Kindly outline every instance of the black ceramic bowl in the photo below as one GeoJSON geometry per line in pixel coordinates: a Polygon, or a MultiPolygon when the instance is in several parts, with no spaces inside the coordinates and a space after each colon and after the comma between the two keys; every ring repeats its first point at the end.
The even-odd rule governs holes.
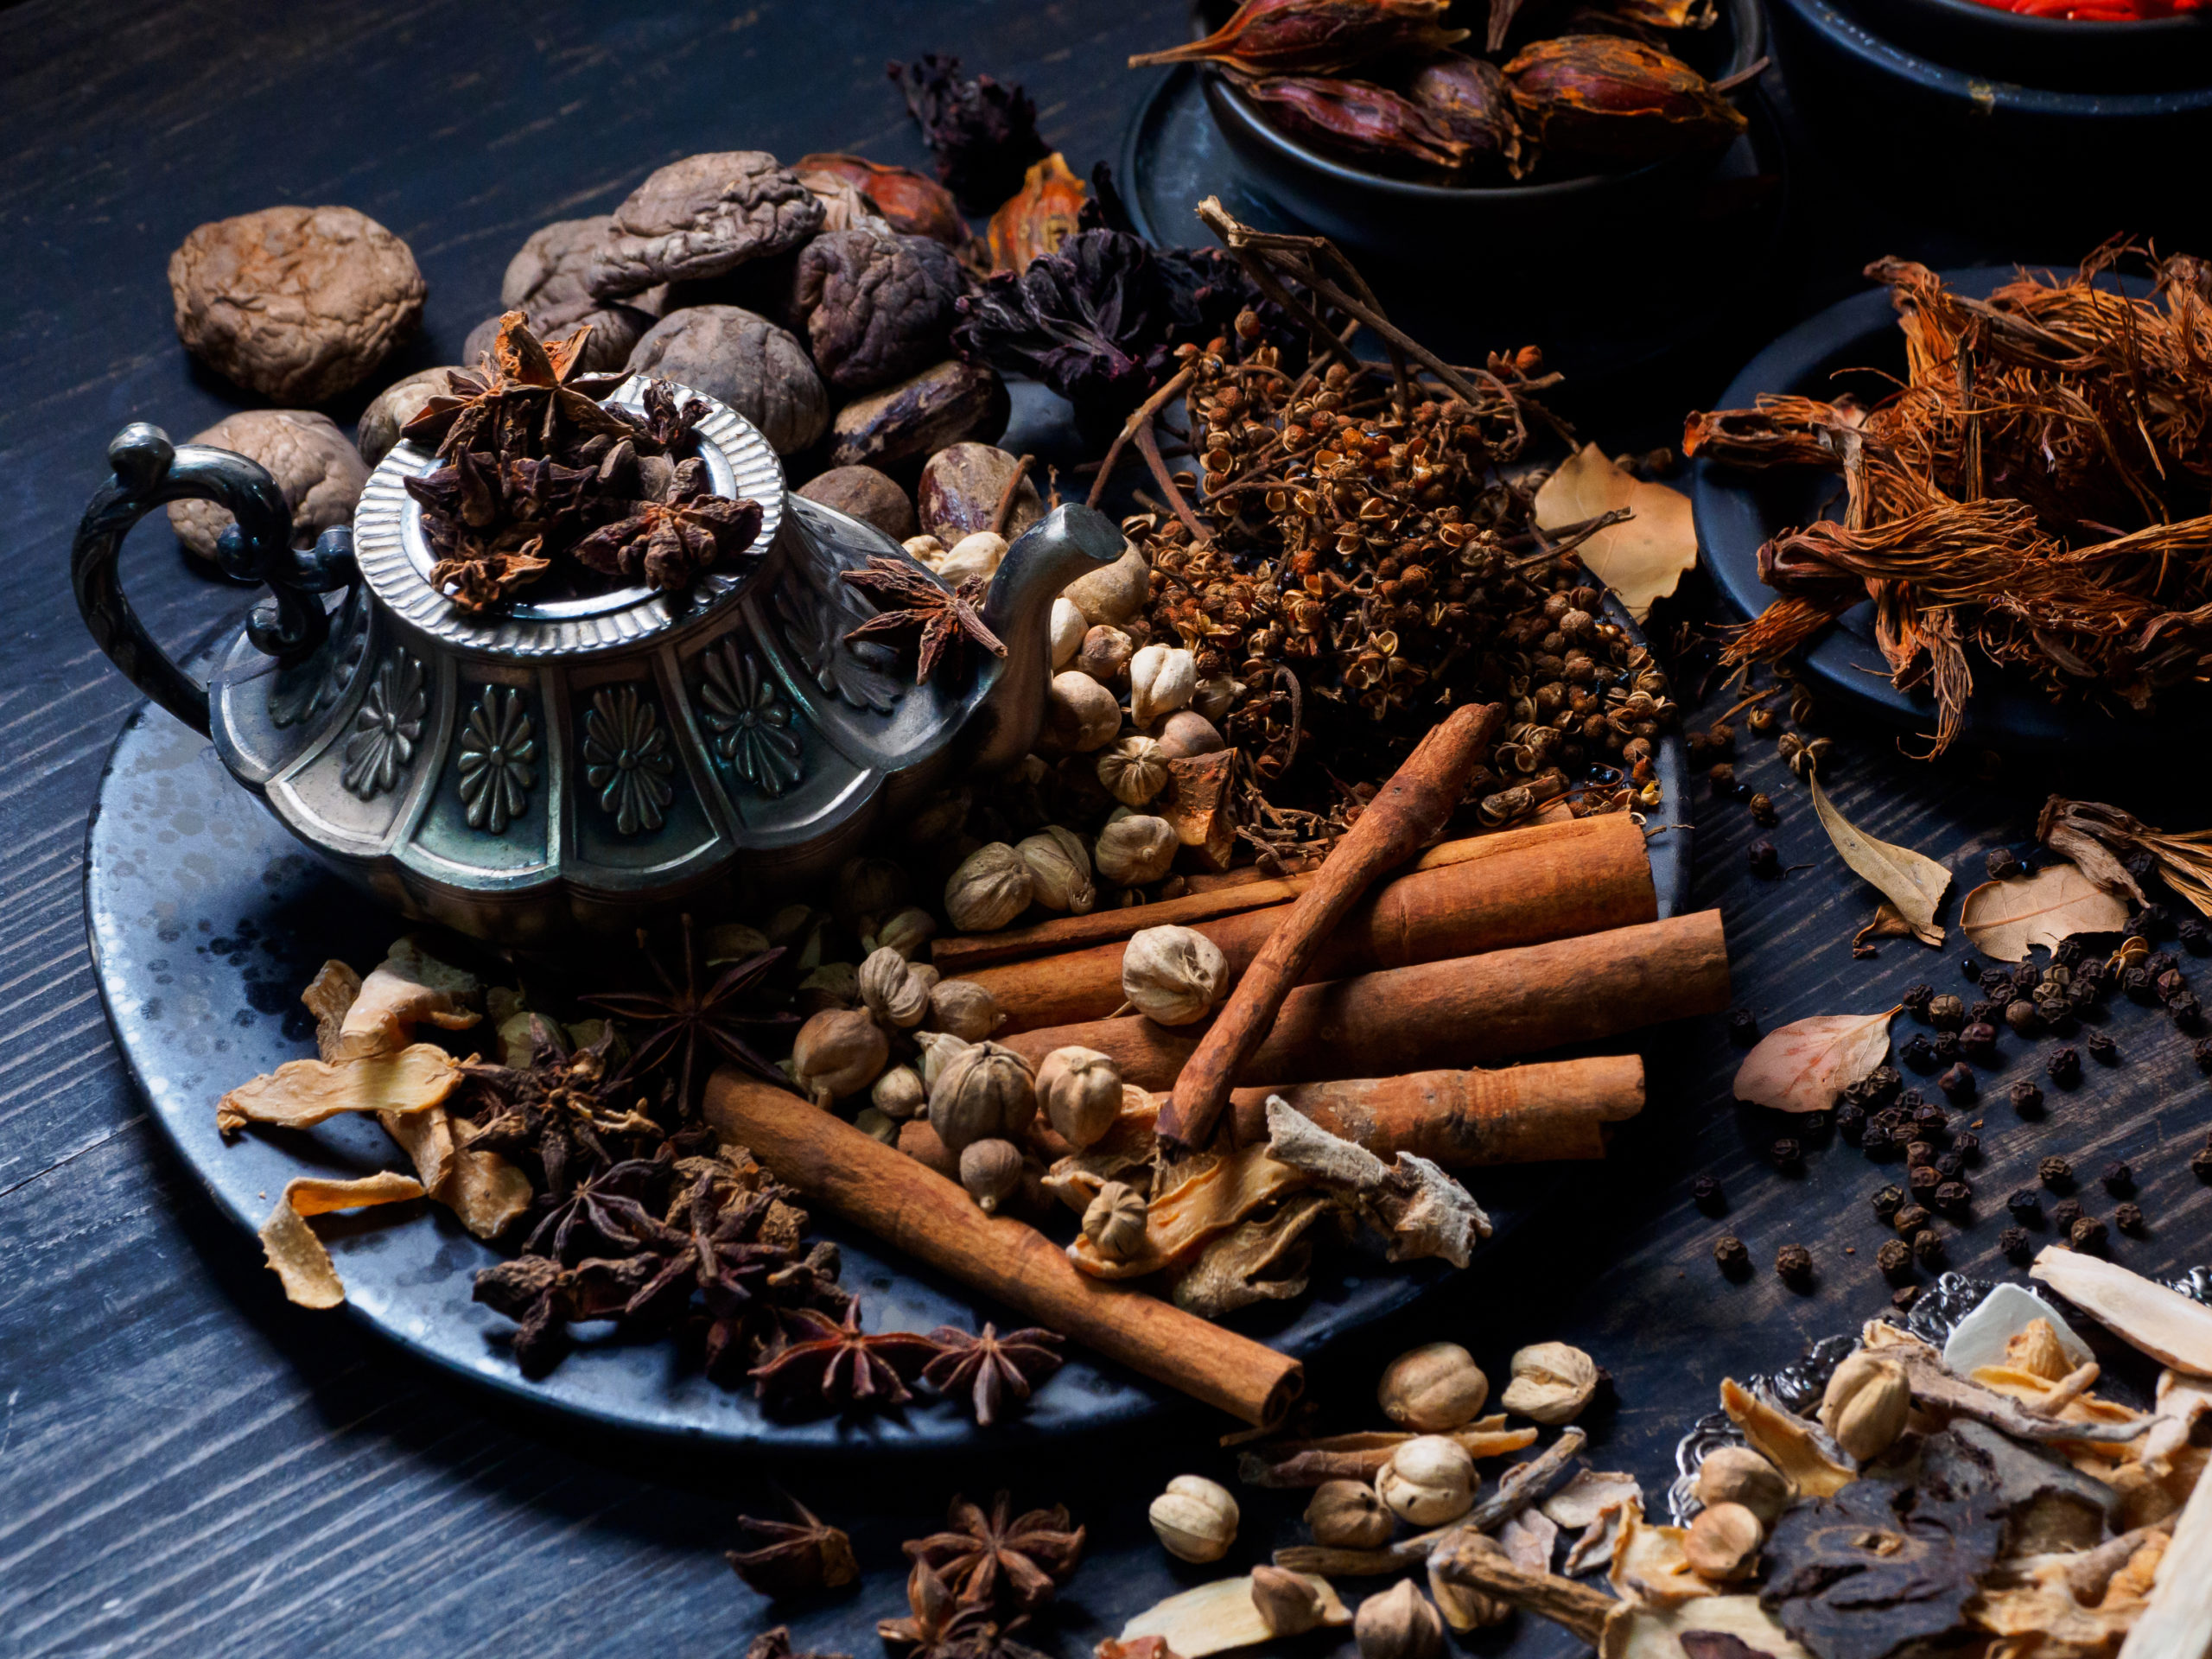
{"type": "MultiPolygon", "coordinates": [[[[1621,171],[1516,184],[1470,186],[1423,182],[1377,172],[1344,153],[1287,135],[1225,78],[1208,70],[1204,76],[1208,105],[1222,135],[1262,188],[1306,224],[1344,245],[1406,260],[1442,254],[1511,257],[1516,245],[1540,237],[1551,251],[1567,240],[1596,242],[1618,232],[1624,220],[1654,213],[1689,195],[1715,168],[1712,152],[1680,156],[1621,171]]],[[[1716,79],[1748,68],[1765,53],[1765,25],[1758,0],[1723,0],[1719,18],[1698,46],[1699,69],[1716,79]]]]}
{"type": "Polygon", "coordinates": [[[1870,27],[1891,41],[1910,41],[1914,51],[1951,68],[2034,87],[2121,92],[2183,88],[2212,84],[2212,11],[2128,22],[2101,22],[2024,16],[1969,0],[1854,0],[1857,13],[1870,27]]]}

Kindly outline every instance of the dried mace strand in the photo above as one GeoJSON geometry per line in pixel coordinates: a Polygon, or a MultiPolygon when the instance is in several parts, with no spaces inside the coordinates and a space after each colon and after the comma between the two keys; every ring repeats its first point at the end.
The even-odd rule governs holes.
{"type": "Polygon", "coordinates": [[[1244,73],[1333,75],[1363,66],[1375,59],[1402,53],[1428,54],[1440,51],[1466,38],[1470,31],[1442,25],[1446,0],[1246,0],[1218,30],[1202,39],[1164,50],[1131,55],[1128,67],[1139,67],[1187,62],[1211,62],[1244,73]]]}
{"type": "Polygon", "coordinates": [[[1418,105],[1397,93],[1362,81],[1307,76],[1274,76],[1241,85],[1242,93],[1263,106],[1274,124],[1293,135],[1356,152],[1373,160],[1433,169],[1456,170],[1468,162],[1475,153],[1418,105]]]}
{"type": "Polygon", "coordinates": [[[741,1579],[753,1590],[771,1599],[806,1594],[855,1583],[860,1573],[846,1532],[828,1524],[796,1501],[788,1500],[796,1519],[787,1522],[739,1516],[735,1524],[749,1535],[766,1541],[758,1548],[747,1551],[727,1550],[726,1557],[741,1579]]]}
{"type": "Polygon", "coordinates": [[[948,1398],[966,1395],[978,1425],[990,1427],[1008,1406],[1018,1406],[1058,1369],[1064,1361],[1058,1349],[1063,1338],[1044,1328],[1027,1328],[1000,1336],[988,1321],[977,1335],[950,1326],[939,1326],[930,1336],[941,1351],[923,1370],[924,1381],[948,1398]]]}
{"type": "Polygon", "coordinates": [[[1686,63],[1642,42],[1613,35],[1571,35],[1531,43],[1503,70],[1525,125],[1542,149],[1593,160],[1637,162],[1726,143],[1749,124],[1741,112],[1686,63]]]}

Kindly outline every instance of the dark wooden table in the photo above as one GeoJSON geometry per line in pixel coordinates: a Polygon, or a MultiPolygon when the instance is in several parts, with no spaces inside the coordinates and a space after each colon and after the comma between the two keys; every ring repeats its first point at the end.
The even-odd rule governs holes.
{"type": "MultiPolygon", "coordinates": [[[[1124,1443],[1079,1444],[1032,1460],[770,1468],[627,1441],[496,1402],[419,1367],[338,1318],[288,1307],[253,1243],[219,1218],[149,1123],[107,1035],[84,941],[79,848],[105,753],[134,696],[82,633],[64,576],[68,537],[114,430],[143,417],[187,436],[234,405],[177,347],[162,275],[168,253],[197,222],[281,201],[351,203],[409,241],[431,285],[426,332],[385,377],[447,359],[495,301],[505,259],[537,223],[609,207],[652,167],[698,149],[851,149],[894,162],[924,159],[881,63],[938,48],[1027,85],[1076,169],[1108,156],[1148,81],[1120,61],[1183,27],[1179,0],[950,3],[461,6],[40,0],[8,10],[0,54],[0,331],[11,384],[0,406],[0,494],[11,620],[0,672],[0,1652],[738,1654],[754,1630],[787,1617],[804,1643],[872,1655],[874,1620],[901,1610],[899,1541],[925,1529],[956,1491],[1068,1503],[1091,1530],[1091,1557],[1038,1645],[1072,1656],[1198,1573],[1176,1567],[1150,1540],[1143,1505],[1173,1473],[1229,1474],[1216,1423],[1192,1412],[1124,1443]],[[820,1607],[767,1608],[721,1562],[736,1513],[765,1511],[777,1482],[852,1530],[868,1575],[856,1593],[820,1607]]],[[[1499,1379],[1516,1344],[1565,1338],[1611,1369],[1614,1395],[1589,1418],[1601,1465],[1633,1469],[1657,1499],[1677,1436],[1725,1372],[1770,1368],[1885,1306],[1866,1198],[1889,1174],[1817,1138],[1799,1175],[1764,1167],[1777,1122],[1731,1103],[1734,1056],[1719,1020],[1653,1037],[1651,1106],[1543,1224],[1485,1255],[1452,1294],[1314,1374],[1332,1424],[1363,1424],[1378,1357],[1424,1337],[1463,1340],[1499,1379]],[[1732,1285],[1708,1257],[1721,1225],[1688,1204],[1694,1174],[1718,1174],[1761,1271],[1732,1285]],[[1817,1287],[1789,1292],[1764,1267],[1791,1240],[1815,1250],[1817,1287]]],[[[2141,1009],[2114,1015],[2123,1058],[2027,1124],[2002,1104],[2005,1082],[2040,1065],[2040,1047],[2011,1040],[1986,1081],[1977,1218],[1952,1244],[1955,1266],[1993,1274],[2001,1198],[2053,1149],[2091,1168],[2124,1154],[2139,1167],[2151,1236],[2115,1243],[2120,1260],[2161,1275],[2212,1257],[2212,1206],[2186,1170],[2208,1116],[2186,1039],[2141,1009]]],[[[1764,1021],[1886,1006],[1915,979],[1960,989],[1955,957],[1891,941],[1871,963],[1849,953],[1872,899],[1841,869],[1768,744],[1747,741],[1740,772],[1781,803],[1784,880],[1751,880],[1744,809],[1703,798],[1660,815],[1697,830],[1697,902],[1725,912],[1740,999],[1764,1021]]],[[[2079,251],[1974,233],[1960,211],[1910,224],[1805,154],[1794,257],[1726,338],[1625,388],[1610,446],[1658,442],[1774,326],[1853,289],[1864,260],[1891,248],[1942,262],[2079,251]]],[[[1988,846],[2026,838],[2051,768],[1916,765],[1834,711],[1835,798],[1872,831],[1948,858],[1967,886],[1988,846]]],[[[150,531],[130,556],[132,591],[159,634],[181,645],[239,605],[150,531]]],[[[1253,1501],[1231,1568],[1294,1535],[1296,1505],[1253,1501]]],[[[1478,1651],[1566,1652],[1560,1633],[1522,1622],[1470,1642],[1478,1651]]],[[[2136,805],[2153,781],[2101,777],[2077,786],[2136,805]]],[[[2212,808],[2185,795],[2157,809],[2201,824],[2212,808]]]]}

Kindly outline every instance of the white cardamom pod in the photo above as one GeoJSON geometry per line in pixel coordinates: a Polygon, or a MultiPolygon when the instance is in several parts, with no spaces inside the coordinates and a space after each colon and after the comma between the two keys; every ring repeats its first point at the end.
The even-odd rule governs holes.
{"type": "Polygon", "coordinates": [[[1164,925],[1141,930],[1131,937],[1125,949],[1122,969],[1122,994],[1142,1014],[1162,1025],[1182,1026],[1204,1019],[1227,988],[1228,964],[1220,948],[1201,933],[1185,926],[1164,925]]]}
{"type": "Polygon", "coordinates": [[[1003,842],[990,842],[979,849],[962,862],[947,882],[944,893],[945,909],[955,927],[963,931],[988,931],[1007,926],[1031,903],[1034,887],[1027,866],[1012,847],[1003,842]]]}
{"type": "Polygon", "coordinates": [[[867,1088],[880,1072],[888,1057],[888,1039],[873,1016],[863,1010],[832,1009],[816,1014],[802,1025],[795,1040],[792,1057],[798,1081],[819,1100],[853,1095],[867,1088]]]}
{"type": "Polygon", "coordinates": [[[880,946],[861,964],[856,981],[861,1001],[887,1024],[904,1030],[919,1024],[929,1009],[929,991],[913,974],[908,963],[896,950],[880,946]]]}
{"type": "Polygon", "coordinates": [[[1033,876],[1034,901],[1048,909],[1077,914],[1088,913],[1096,903],[1096,890],[1091,880],[1089,858],[1080,837],[1063,826],[1049,824],[1044,830],[1017,843],[1016,848],[1033,876]]]}
{"type": "Polygon", "coordinates": [[[870,1090],[871,1106],[897,1122],[916,1116],[927,1103],[925,1082],[912,1066],[901,1065],[889,1067],[875,1081],[870,1090]]]}
{"type": "Polygon", "coordinates": [[[1168,782],[1167,757],[1158,741],[1141,735],[1122,739],[1101,753],[1096,766],[1100,781],[1117,800],[1132,808],[1141,807],[1156,797],[1168,782]]]}
{"type": "Polygon", "coordinates": [[[1020,1148],[1007,1139],[987,1138],[970,1142],[959,1154],[958,1167],[961,1182],[986,1213],[994,1213],[1020,1185],[1024,1162],[1020,1148]]]}
{"type": "Polygon", "coordinates": [[[1089,626],[1079,608],[1071,601],[1063,596],[1055,599],[1050,618],[1051,663],[1055,671],[1069,666],[1081,648],[1089,626]]]}
{"type": "Polygon", "coordinates": [[[1140,728],[1147,728],[1165,715],[1188,705],[1196,690],[1197,677],[1194,655],[1185,648],[1152,645],[1139,650],[1129,662],[1131,721],[1140,728]]]}
{"type": "Polygon", "coordinates": [[[890,948],[912,963],[926,947],[937,931],[937,922],[931,913],[918,906],[908,906],[893,912],[883,920],[873,935],[863,935],[861,943],[869,950],[890,948]]]}
{"type": "Polygon", "coordinates": [[[978,575],[987,580],[995,575],[1006,553],[1008,544],[1003,537],[988,530],[969,534],[952,545],[935,566],[935,572],[946,585],[957,588],[963,581],[978,575]]]}
{"type": "Polygon", "coordinates": [[[995,1138],[1019,1141],[1037,1114],[1033,1075],[1027,1063],[1012,1051],[993,1042],[972,1045],[950,1058],[930,1089],[928,1121],[948,1150],[958,1154],[975,1141],[995,1138]]]}
{"type": "Polygon", "coordinates": [[[1094,844],[1092,856],[1096,869],[1106,879],[1122,887],[1140,887],[1165,877],[1174,859],[1179,843],[1175,830],[1166,820],[1154,816],[1134,814],[1112,820],[1102,830],[1094,844]]]}
{"type": "Polygon", "coordinates": [[[1123,1089],[1117,1065],[1109,1056],[1084,1047],[1070,1046],[1051,1051],[1039,1065],[1035,1084],[1039,1103],[1053,1129],[1077,1148],[1087,1147],[1101,1139],[1120,1117],[1123,1103],[1123,1089]]]}
{"type": "Polygon", "coordinates": [[[934,1088],[945,1066],[960,1053],[974,1045],[965,1039],[948,1033],[925,1030],[913,1033],[922,1058],[921,1076],[925,1092],[934,1088]]]}
{"type": "Polygon", "coordinates": [[[990,991],[976,982],[963,979],[940,981],[929,993],[930,1010],[927,1023],[936,1031],[950,1034],[968,1042],[980,1042],[991,1035],[1005,1018],[990,991]]]}

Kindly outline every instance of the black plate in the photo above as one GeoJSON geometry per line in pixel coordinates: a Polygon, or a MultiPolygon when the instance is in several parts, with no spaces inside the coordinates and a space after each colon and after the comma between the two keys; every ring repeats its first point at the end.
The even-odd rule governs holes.
{"type": "MultiPolygon", "coordinates": [[[[1758,576],[1758,549],[1775,533],[1825,516],[1841,484],[1832,475],[1802,467],[1753,473],[1701,460],[1694,466],[1692,492],[1701,556],[1716,585],[1733,608],[1746,617],[1758,614],[1776,596],[1758,576]]],[[[1872,402],[1896,383],[1851,372],[1901,378],[1904,369],[1904,346],[1886,287],[1837,303],[1783,334],[1751,360],[1724,392],[1716,408],[1748,408],[1763,394],[1796,393],[1824,398],[1848,387],[1872,402]]],[[[2049,751],[2084,743],[2146,746],[2176,717],[2202,717],[2212,702],[2202,694],[2162,696],[2157,719],[2139,718],[2122,706],[2101,707],[2079,696],[2055,703],[2018,671],[2001,671],[1970,647],[1975,687],[1967,705],[1963,741],[2018,752],[2049,751]]],[[[1816,637],[1802,655],[1812,676],[1831,690],[1889,722],[1932,737],[1937,718],[1935,700],[1925,690],[1898,690],[1873,636],[1872,602],[1858,605],[1816,637]]],[[[2013,268],[1979,267],[1944,273],[1944,280],[1965,295],[1983,298],[2018,275],[2013,268]]],[[[2133,295],[2149,292],[2149,283],[2133,277],[2107,278],[2133,295]]]]}
{"type": "MultiPolygon", "coordinates": [[[[313,1052],[312,1030],[296,994],[326,958],[373,963],[404,925],[329,874],[224,771],[210,744],[165,713],[143,707],[125,725],[110,757],[87,836],[86,906],[98,980],[118,1044],[161,1128],[224,1213],[251,1234],[265,1218],[288,1179],[307,1173],[347,1176],[407,1166],[378,1125],[338,1119],[308,1132],[253,1132],[226,1145],[214,1130],[213,1103],[229,1086],[313,1052]]],[[[423,1360],[582,1419],[636,1431],[797,1452],[976,1448],[987,1438],[955,1404],[929,1398],[894,1417],[786,1421],[766,1414],[749,1393],[726,1390],[689,1367],[669,1340],[585,1342],[543,1383],[522,1380],[506,1351],[508,1323],[468,1299],[472,1274],[499,1258],[437,1206],[378,1210],[320,1226],[346,1288],[350,1314],[423,1360]]],[[[1345,1255],[1331,1259],[1297,1302],[1238,1315],[1236,1328],[1300,1358],[1408,1305],[1449,1275],[1438,1263],[1398,1268],[1345,1255]]],[[[1180,1396],[1077,1351],[1021,1418],[988,1434],[1000,1448],[1129,1425],[1186,1404],[1180,1396]]],[[[1009,1324],[1008,1313],[841,1225],[823,1225],[845,1252],[844,1284],[861,1294],[871,1329],[1009,1324]]],[[[1565,1187],[1563,1167],[1534,1166],[1475,1172],[1468,1183],[1501,1233],[1527,1221],[1565,1187]]],[[[1689,875],[1688,832],[1669,831],[1651,843],[1662,914],[1683,904],[1689,875]]],[[[1687,770],[1679,741],[1661,747],[1660,779],[1670,801],[1686,800],[1687,770]]]]}

